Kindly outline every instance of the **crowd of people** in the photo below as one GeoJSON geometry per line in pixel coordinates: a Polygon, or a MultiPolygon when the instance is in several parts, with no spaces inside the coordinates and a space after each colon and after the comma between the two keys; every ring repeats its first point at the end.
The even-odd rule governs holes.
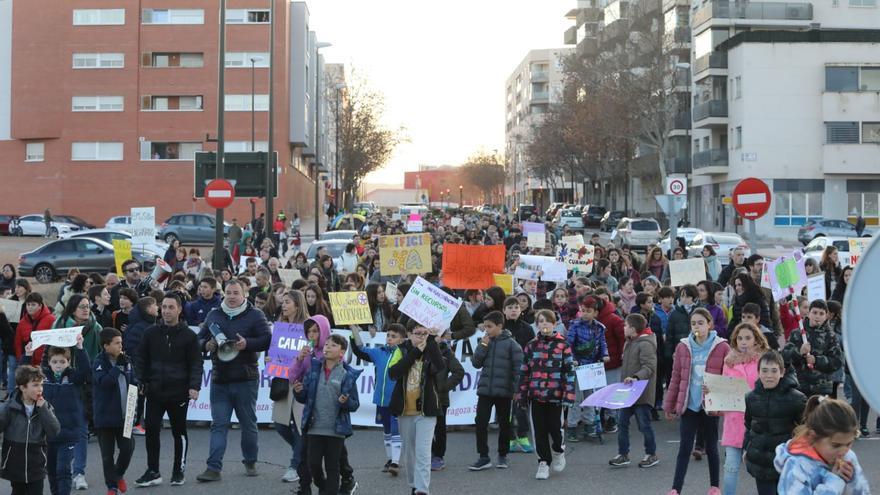
{"type": "Polygon", "coordinates": [[[172,273],[145,273],[136,259],[123,262],[121,275],[69,272],[52,310],[43,296],[6,264],[0,273],[0,297],[22,302],[21,315],[0,314],[4,381],[9,395],[0,409],[4,461],[0,475],[11,482],[13,495],[42,493],[46,475],[53,495],[89,488],[85,476],[89,436],[98,437],[107,495],[123,494],[136,436],[144,434],[148,466],[134,484],[144,487],[161,484],[160,433],[166,413],[174,441],[170,484],[186,483],[187,409],[201,395],[203,359],[212,360],[210,387],[211,419],[207,466],[196,478],[199,482],[220,482],[233,411],[241,431],[241,449],[245,474],[256,477],[259,452],[256,404],[261,376],[259,363],[270,346],[273,322],[302,324],[308,342],[289,369],[289,378],[271,381],[272,421],[279,436],[291,447],[291,459],[281,480],[295,485],[295,493],[352,494],[357,486],[344,441],[353,434],[351,415],[361,405],[356,384],[361,371],[348,365],[349,352],[375,365],[375,388],[376,424],[383,428],[384,473],[405,476],[413,495],[430,493],[431,473],[445,469],[448,397],[465,376],[454,350],[458,342],[482,332],[471,362],[480,371],[475,420],[476,459],[469,470],[506,469],[510,452],[536,453],[536,479],[545,480],[566,468],[566,445],[617,433],[618,454],[608,462],[613,469],[631,465],[630,424],[634,417],[645,443],[637,465],[645,470],[660,463],[652,423],[662,418],[680,423],[680,441],[670,495],[680,494],[690,461],[706,458],[710,476],[709,494],[734,494],[742,465],[755,480],[757,493],[869,493],[868,483],[851,447],[857,438],[869,436],[868,407],[850,375],[840,337],[843,300],[852,270],[841,266],[835,247],[829,246],[818,264],[807,262],[808,273],[824,272],[828,300],[809,300],[803,295],[777,302],[761,282],[764,258],[736,248],[725,267],[710,245],[702,250],[707,276],[697,285],[672,286],[669,261],[690,256],[681,245],[666,253],[657,245],[640,252],[629,246],[602,245],[597,234],[587,240],[595,252],[591,272],[569,271],[565,281],[516,280],[511,294],[498,286],[465,290],[444,286],[443,245],[505,246],[505,272],[514,274],[522,255],[555,256],[557,242],[575,232],[547,223],[545,248],[530,248],[520,222],[505,215],[459,214],[436,212],[422,216],[424,231],[431,235],[431,269],[421,277],[464,302],[448,328],[429,328],[399,310],[416,276],[383,276],[379,256],[379,236],[406,234],[406,220],[379,212],[369,216],[340,257],[331,257],[322,247],[313,261],[299,251],[298,217],[292,223],[279,214],[282,237],[260,239],[261,225],[230,228],[227,263],[215,272],[196,249],[172,245],[165,259],[172,273]],[[603,364],[608,383],[649,382],[633,405],[622,410],[581,406],[593,391],[577,386],[576,366],[603,364]],[[349,340],[336,333],[329,293],[365,290],[373,324],[352,327],[349,340]],[[708,374],[741,378],[752,390],[745,398],[745,411],[708,412],[705,401],[708,374]],[[33,346],[35,332],[82,326],[74,346],[33,346]],[[130,424],[125,416],[129,384],[138,389],[137,410],[130,424]],[[490,457],[489,428],[493,410],[499,430],[496,457],[490,457]],[[384,346],[364,345],[363,332],[385,334],[384,346]],[[298,270],[300,278],[286,285],[280,269],[298,270]],[[396,285],[396,294],[385,294],[388,281],[396,285]]]}

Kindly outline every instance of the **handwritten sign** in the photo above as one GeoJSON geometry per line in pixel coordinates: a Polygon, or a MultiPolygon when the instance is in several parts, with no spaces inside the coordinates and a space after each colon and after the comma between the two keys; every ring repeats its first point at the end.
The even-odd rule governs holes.
{"type": "Polygon", "coordinates": [[[867,248],[871,242],[872,238],[851,238],[848,240],[849,244],[850,265],[856,265],[858,262],[862,254],[867,248]]]}
{"type": "Polygon", "coordinates": [[[546,233],[542,232],[530,232],[528,235],[527,246],[531,248],[536,248],[541,249],[545,248],[546,242],[546,233]]]}
{"type": "Polygon", "coordinates": [[[523,234],[527,235],[532,232],[541,233],[545,233],[545,227],[543,223],[533,222],[522,222],[522,230],[523,234]]]}
{"type": "Polygon", "coordinates": [[[681,260],[670,260],[669,267],[671,281],[671,285],[675,287],[680,287],[687,284],[691,284],[695,285],[707,278],[705,263],[703,258],[698,257],[681,260]]]}
{"type": "Polygon", "coordinates": [[[566,268],[576,273],[584,273],[591,274],[593,269],[595,246],[586,244],[581,234],[574,236],[564,236],[557,246],[556,255],[556,260],[565,263],[566,268]]]}
{"type": "Polygon", "coordinates": [[[721,412],[732,411],[745,412],[745,397],[751,390],[745,380],[730,376],[725,376],[708,373],[704,373],[704,384],[709,390],[704,399],[705,403],[705,410],[708,412],[721,412]]]}
{"type": "Polygon", "coordinates": [[[22,307],[23,305],[23,301],[16,301],[9,299],[0,299],[0,307],[10,323],[16,323],[20,321],[22,307]]]}
{"type": "Polygon", "coordinates": [[[366,292],[337,292],[329,293],[330,302],[334,320],[337,325],[365,324],[372,324],[373,320],[368,301],[366,292]]]}
{"type": "Polygon", "coordinates": [[[575,370],[578,385],[580,390],[589,390],[600,389],[606,386],[607,382],[604,364],[603,362],[596,363],[577,366],[575,370]]]}
{"type": "Polygon", "coordinates": [[[788,255],[781,256],[773,260],[765,262],[765,265],[774,299],[778,301],[785,298],[794,293],[799,294],[803,288],[807,286],[807,277],[805,269],[805,259],[801,251],[797,250],[788,255]]]}
{"type": "Polygon", "coordinates": [[[421,220],[415,221],[410,219],[407,223],[407,232],[416,233],[423,231],[423,223],[421,220]]]}
{"type": "Polygon", "coordinates": [[[393,304],[398,304],[397,291],[397,285],[389,281],[390,282],[386,282],[385,291],[385,296],[388,301],[393,304]]]}
{"type": "Polygon", "coordinates": [[[132,244],[130,240],[126,239],[113,239],[112,243],[114,251],[114,257],[117,273],[120,277],[124,275],[122,268],[124,262],[132,259],[132,244]]]}
{"type": "Polygon", "coordinates": [[[515,270],[514,277],[521,280],[538,280],[539,278],[544,281],[564,282],[567,277],[567,269],[563,262],[557,261],[555,257],[543,256],[539,256],[521,255],[515,270]]]}
{"type": "Polygon", "coordinates": [[[125,419],[123,427],[123,436],[126,438],[131,438],[134,421],[134,417],[137,409],[138,387],[129,383],[127,391],[125,414],[125,419]]]}
{"type": "Polygon", "coordinates": [[[450,221],[451,227],[455,228],[459,227],[462,223],[462,219],[458,217],[452,217],[450,221]]]}
{"type": "Polygon", "coordinates": [[[155,243],[156,234],[155,213],[155,207],[133,207],[130,212],[131,218],[131,232],[132,236],[131,241],[133,245],[143,245],[155,243]]]}
{"type": "Polygon", "coordinates": [[[591,406],[609,409],[620,409],[630,407],[641,397],[648,384],[648,380],[639,380],[629,384],[617,383],[609,385],[593,393],[582,402],[580,406],[591,406]]]}
{"type": "Polygon", "coordinates": [[[493,274],[494,280],[495,285],[503,289],[504,293],[507,295],[513,295],[513,276],[509,274],[493,274]]]}
{"type": "Polygon", "coordinates": [[[445,286],[455,289],[487,289],[495,284],[493,274],[505,272],[505,249],[504,245],[477,246],[454,244],[444,244],[442,262],[442,281],[445,286]]]}
{"type": "Polygon", "coordinates": [[[409,235],[379,236],[379,245],[380,273],[384,276],[389,276],[427,273],[432,271],[431,246],[431,234],[415,234],[409,235]]]}
{"type": "Polygon", "coordinates": [[[817,300],[826,300],[827,297],[824,272],[819,272],[821,273],[808,277],[807,284],[807,297],[810,302],[817,300]]]}
{"type": "Polygon", "coordinates": [[[77,336],[81,334],[83,327],[79,326],[77,327],[70,327],[58,329],[34,331],[31,334],[32,349],[36,349],[44,345],[48,346],[63,347],[71,347],[76,346],[77,336]]]}
{"type": "Polygon", "coordinates": [[[460,308],[462,301],[450,295],[429,283],[422,278],[418,277],[399,306],[399,310],[421,324],[428,328],[435,328],[441,330],[447,329],[460,308]]]}
{"type": "Polygon", "coordinates": [[[303,324],[294,323],[274,322],[272,329],[272,337],[270,346],[268,350],[268,361],[266,364],[266,374],[271,377],[288,378],[289,374],[289,370],[303,346],[307,345],[308,341],[304,333],[303,324]]]}
{"type": "Polygon", "coordinates": [[[278,273],[286,287],[290,288],[293,282],[302,278],[300,271],[297,269],[282,269],[278,268],[278,273]]]}

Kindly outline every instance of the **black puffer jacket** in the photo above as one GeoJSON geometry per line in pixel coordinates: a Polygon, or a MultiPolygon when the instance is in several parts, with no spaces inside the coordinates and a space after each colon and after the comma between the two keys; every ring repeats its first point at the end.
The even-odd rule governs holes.
{"type": "Polygon", "coordinates": [[[666,335],[664,339],[664,359],[672,363],[673,356],[676,346],[680,343],[681,339],[686,338],[690,335],[691,331],[690,324],[690,316],[693,311],[698,305],[694,304],[689,312],[683,305],[676,305],[669,315],[666,335]]]}
{"type": "Polygon", "coordinates": [[[447,370],[440,348],[433,338],[428,338],[424,353],[408,341],[403,342],[392,355],[388,372],[389,377],[396,381],[389,406],[392,413],[397,416],[403,415],[405,404],[405,389],[410,369],[419,359],[424,357],[424,361],[420,383],[421,393],[417,405],[424,416],[435,417],[440,415],[442,404],[440,393],[441,384],[445,382],[447,370]]]}
{"type": "Polygon", "coordinates": [[[480,343],[475,350],[471,360],[474,367],[481,370],[477,391],[477,395],[482,396],[512,398],[517,390],[517,379],[523,360],[523,350],[508,330],[503,330],[500,335],[492,339],[488,345],[480,343]]]}
{"type": "Polygon", "coordinates": [[[54,408],[47,402],[41,407],[35,407],[33,415],[28,418],[20,391],[16,389],[10,399],[0,406],[0,429],[3,433],[2,453],[0,451],[0,476],[10,481],[28,483],[43,479],[47,475],[46,462],[48,442],[59,434],[61,427],[54,413],[54,408]]]}
{"type": "Polygon", "coordinates": [[[196,334],[188,328],[185,322],[181,321],[175,327],[166,326],[163,322],[146,329],[137,352],[133,357],[136,376],[139,382],[145,385],[147,398],[163,401],[179,401],[188,400],[188,390],[200,390],[203,367],[203,362],[196,334]]]}
{"type": "Polygon", "coordinates": [[[439,388],[441,406],[445,408],[449,408],[450,402],[449,393],[462,382],[465,374],[463,367],[455,355],[454,351],[445,342],[439,344],[441,354],[446,365],[447,372],[443,374],[444,379],[438,388],[439,388]]]}
{"type": "Polygon", "coordinates": [[[835,333],[830,328],[827,323],[815,328],[809,327],[809,320],[804,320],[804,327],[811,349],[810,354],[815,357],[815,362],[812,368],[808,366],[805,357],[799,352],[805,340],[801,331],[795,331],[790,334],[788,343],[782,352],[787,369],[793,367],[796,372],[799,383],[799,390],[808,396],[815,395],[831,395],[833,390],[832,374],[843,366],[842,349],[835,333]]]}
{"type": "Polygon", "coordinates": [[[749,473],[759,481],[774,481],[779,479],[779,474],[774,467],[775,450],[776,446],[789,440],[796,425],[800,422],[807,399],[805,395],[798,390],[798,381],[793,374],[785,374],[774,389],[765,389],[759,379],[754,389],[746,395],[745,432],[743,447],[746,453],[746,466],[749,473]]]}

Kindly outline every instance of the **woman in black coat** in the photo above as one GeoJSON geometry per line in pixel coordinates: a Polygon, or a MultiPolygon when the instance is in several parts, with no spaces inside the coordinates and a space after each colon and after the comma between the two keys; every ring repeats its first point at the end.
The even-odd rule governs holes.
{"type": "Polygon", "coordinates": [[[733,304],[733,314],[728,328],[734,328],[741,322],[742,308],[748,303],[756,303],[761,309],[760,324],[769,329],[773,328],[771,321],[769,305],[761,290],[748,273],[739,273],[734,280],[734,287],[736,294],[733,304]]]}

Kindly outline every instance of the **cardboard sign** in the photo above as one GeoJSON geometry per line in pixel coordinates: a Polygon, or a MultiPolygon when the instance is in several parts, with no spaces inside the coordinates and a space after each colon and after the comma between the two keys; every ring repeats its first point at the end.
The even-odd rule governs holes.
{"type": "Polygon", "coordinates": [[[373,320],[368,301],[366,292],[362,291],[360,292],[335,292],[329,293],[330,302],[334,320],[337,325],[366,324],[372,324],[373,320]]]}
{"type": "Polygon", "coordinates": [[[819,272],[821,273],[808,277],[807,282],[807,297],[809,302],[817,300],[826,300],[827,298],[825,280],[824,272],[819,272]]]}
{"type": "Polygon", "coordinates": [[[112,243],[114,251],[114,256],[117,274],[121,277],[125,276],[122,269],[122,264],[126,261],[132,259],[132,244],[130,240],[126,239],[113,239],[112,243]]]}
{"type": "Polygon", "coordinates": [[[543,223],[533,222],[522,222],[522,231],[525,236],[532,232],[539,233],[545,233],[545,227],[543,223]]]}
{"type": "Polygon", "coordinates": [[[619,409],[631,407],[641,396],[648,384],[648,380],[639,380],[629,384],[617,383],[609,385],[593,393],[582,402],[580,406],[591,406],[609,409],[619,409]]]}
{"type": "Polygon", "coordinates": [[[123,436],[126,438],[131,438],[134,421],[134,417],[137,409],[138,387],[129,383],[127,392],[125,414],[125,419],[123,427],[123,436]]]}
{"type": "Polygon", "coordinates": [[[557,246],[556,257],[557,261],[565,263],[566,269],[578,273],[584,273],[589,274],[593,272],[593,267],[595,247],[584,243],[583,235],[577,235],[575,236],[565,236],[557,246]]]}
{"type": "Polygon", "coordinates": [[[386,282],[385,291],[385,296],[388,301],[392,304],[398,304],[397,295],[397,285],[389,281],[390,282],[386,282]]]}
{"type": "Polygon", "coordinates": [[[392,276],[410,274],[420,274],[432,272],[431,245],[431,234],[416,234],[411,235],[380,236],[379,243],[380,272],[382,276],[392,276]]]}
{"type": "Polygon", "coordinates": [[[528,234],[527,247],[533,248],[544,249],[546,246],[546,233],[542,232],[531,232],[528,234]]]}
{"type": "Polygon", "coordinates": [[[462,219],[458,217],[452,217],[450,221],[451,227],[456,228],[462,224],[462,219]]]}
{"type": "Polygon", "coordinates": [[[707,278],[706,273],[706,267],[703,258],[699,257],[680,260],[673,260],[669,261],[669,268],[672,287],[680,287],[687,284],[691,284],[695,285],[707,278]]]}
{"type": "Polygon", "coordinates": [[[521,280],[538,280],[560,282],[564,282],[567,278],[567,270],[565,264],[559,261],[554,257],[521,255],[517,266],[515,270],[514,277],[521,280]]]}
{"type": "Polygon", "coordinates": [[[807,285],[807,277],[805,269],[805,257],[798,249],[789,255],[780,256],[774,260],[766,261],[765,265],[774,299],[777,301],[785,298],[793,294],[800,294],[801,290],[807,285]]]}
{"type": "Polygon", "coordinates": [[[131,241],[134,246],[143,245],[155,243],[156,234],[155,213],[155,207],[135,207],[130,210],[131,222],[131,232],[132,236],[131,241]]]}
{"type": "Polygon", "coordinates": [[[407,232],[416,233],[423,231],[423,224],[421,220],[415,221],[411,220],[407,222],[407,232]]]}
{"type": "Polygon", "coordinates": [[[493,274],[494,280],[495,285],[503,289],[506,296],[507,295],[513,295],[513,276],[509,274],[493,274]]]}
{"type": "Polygon", "coordinates": [[[10,323],[16,323],[20,321],[22,307],[23,305],[23,301],[16,301],[9,299],[0,299],[0,307],[10,323]]]}
{"type": "Polygon", "coordinates": [[[302,278],[300,271],[297,269],[282,269],[278,268],[278,273],[286,287],[290,288],[293,282],[302,278]]]}
{"type": "Polygon", "coordinates": [[[432,285],[419,276],[398,307],[400,311],[428,328],[435,328],[441,330],[446,330],[457,313],[462,303],[460,299],[455,298],[442,290],[432,285]]]}
{"type": "Polygon", "coordinates": [[[589,390],[600,389],[607,386],[607,382],[604,364],[603,362],[596,363],[578,366],[575,369],[579,390],[589,390]]]}
{"type": "Polygon", "coordinates": [[[71,327],[48,330],[32,331],[31,336],[32,348],[36,349],[44,345],[48,346],[63,347],[72,347],[76,345],[77,337],[82,333],[83,325],[76,327],[71,327]]]}
{"type": "Polygon", "coordinates": [[[709,390],[704,399],[705,409],[708,412],[723,412],[732,411],[745,412],[745,397],[751,390],[745,380],[730,376],[725,376],[708,373],[704,373],[704,384],[709,390]]]}
{"type": "Polygon", "coordinates": [[[478,246],[455,244],[444,244],[442,262],[442,277],[443,285],[455,289],[486,289],[495,285],[494,274],[505,272],[505,261],[506,253],[504,245],[478,246]]]}
{"type": "Polygon", "coordinates": [[[862,254],[868,247],[872,238],[849,238],[849,245],[850,265],[856,265],[858,262],[862,254]]]}
{"type": "Polygon", "coordinates": [[[266,364],[266,374],[272,377],[284,378],[288,378],[290,368],[299,354],[301,348],[309,343],[308,342],[302,324],[275,322],[272,328],[272,337],[270,346],[268,350],[268,360],[266,364]]]}

